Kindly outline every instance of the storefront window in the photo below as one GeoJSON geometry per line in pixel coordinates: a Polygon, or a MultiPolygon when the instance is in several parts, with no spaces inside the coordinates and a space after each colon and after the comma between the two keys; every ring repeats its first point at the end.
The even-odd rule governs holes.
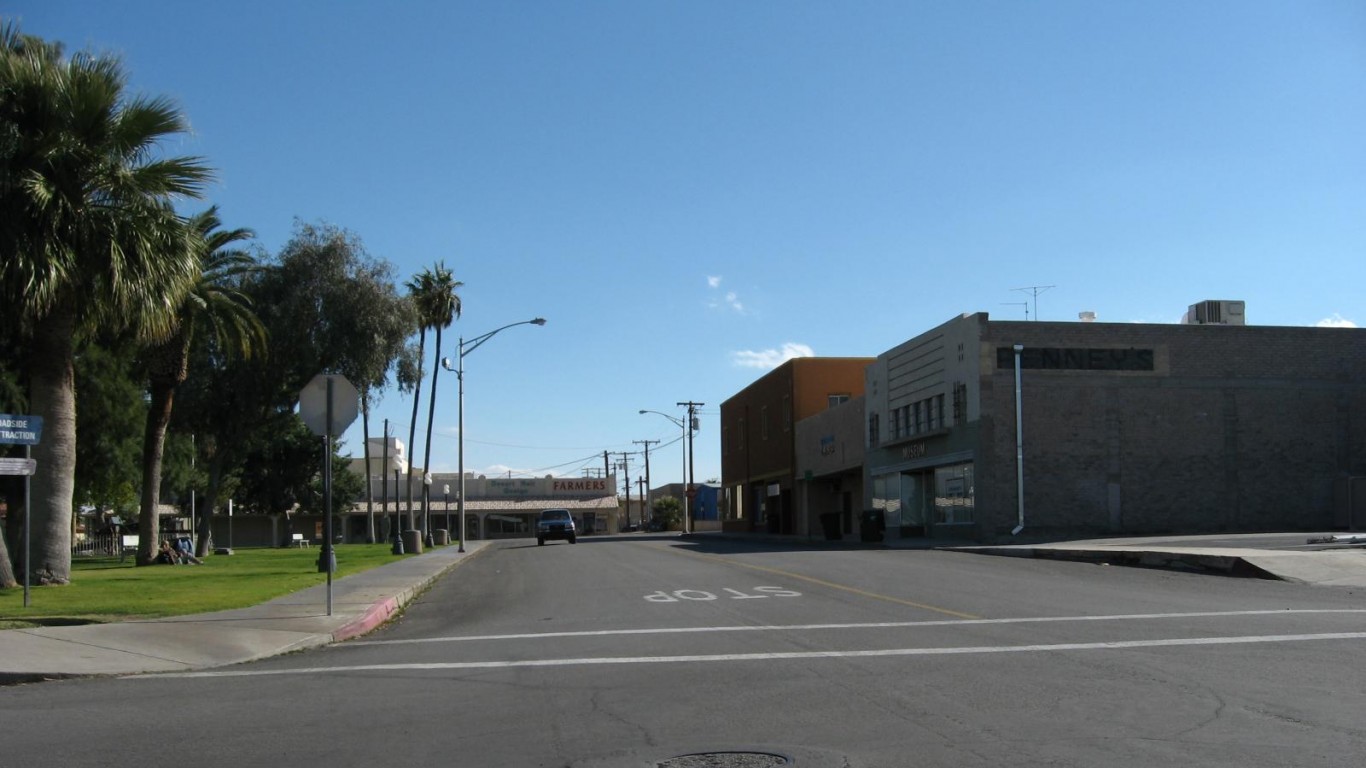
{"type": "Polygon", "coordinates": [[[874,478],[872,502],[874,509],[883,510],[886,529],[892,529],[900,526],[901,506],[901,475],[898,473],[874,478]]]}
{"type": "Polygon", "coordinates": [[[936,524],[968,524],[974,521],[975,497],[972,463],[964,463],[936,468],[934,473],[935,479],[934,511],[936,524]]]}

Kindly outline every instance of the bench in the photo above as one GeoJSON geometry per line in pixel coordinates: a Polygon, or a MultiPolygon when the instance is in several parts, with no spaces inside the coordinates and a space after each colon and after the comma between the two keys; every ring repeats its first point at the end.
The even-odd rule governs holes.
{"type": "Polygon", "coordinates": [[[139,540],[139,536],[135,534],[131,535],[121,535],[120,563],[124,562],[130,554],[136,554],[139,540]]]}
{"type": "Polygon", "coordinates": [[[311,547],[311,541],[305,538],[302,533],[293,533],[290,541],[289,546],[297,548],[304,548],[311,547]]]}

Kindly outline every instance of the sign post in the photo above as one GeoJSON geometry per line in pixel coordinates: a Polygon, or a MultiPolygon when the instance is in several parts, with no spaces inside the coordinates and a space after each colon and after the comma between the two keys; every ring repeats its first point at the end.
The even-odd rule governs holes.
{"type": "Polygon", "coordinates": [[[42,417],[33,415],[22,415],[0,414],[0,444],[25,445],[25,459],[0,459],[0,475],[21,475],[25,477],[23,534],[24,544],[24,588],[23,607],[30,607],[31,561],[31,485],[30,478],[36,470],[36,463],[31,456],[31,447],[40,442],[43,423],[42,417]]]}
{"type": "Polygon", "coordinates": [[[324,437],[323,471],[324,489],[324,541],[320,551],[318,569],[327,573],[327,615],[332,615],[332,585],[335,562],[333,547],[332,492],[332,440],[334,435],[344,431],[358,415],[359,392],[344,376],[332,374],[319,374],[308,383],[300,394],[300,416],[313,433],[324,437]]]}

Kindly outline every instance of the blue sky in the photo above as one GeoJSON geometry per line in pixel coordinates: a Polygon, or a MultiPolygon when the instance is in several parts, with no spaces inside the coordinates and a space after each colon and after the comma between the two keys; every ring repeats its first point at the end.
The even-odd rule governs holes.
{"type": "MultiPolygon", "coordinates": [[[[457,339],[541,315],[549,324],[508,329],[466,358],[466,469],[487,474],[573,474],[602,466],[602,451],[637,452],[650,439],[653,484],[679,480],[681,430],[643,408],[681,416],[677,401],[705,402],[695,449],[698,480],[719,476],[718,405],[788,355],[872,356],[964,312],[1065,322],[1093,310],[1101,322],[1177,323],[1188,305],[1206,298],[1246,300],[1249,324],[1302,326],[1366,324],[1366,5],[1352,0],[1073,2],[667,2],[175,2],[84,0],[0,0],[0,14],[28,33],[122,56],[136,91],[176,98],[195,130],[177,152],[204,155],[220,172],[203,205],[218,204],[226,226],[254,228],[262,248],[278,252],[298,219],[344,226],[406,278],[440,260],[463,282],[464,315],[446,334],[448,355],[457,339]]],[[[452,472],[457,464],[455,376],[441,376],[431,467],[452,472]]],[[[412,402],[392,393],[378,408],[406,437],[412,402]]]]}

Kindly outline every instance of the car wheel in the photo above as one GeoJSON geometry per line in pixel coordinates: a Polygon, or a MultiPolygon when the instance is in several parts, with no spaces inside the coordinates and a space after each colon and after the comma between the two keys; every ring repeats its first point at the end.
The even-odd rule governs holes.
{"type": "Polygon", "coordinates": [[[575,544],[576,542],[576,537],[572,536],[568,539],[568,540],[570,544],[575,544]]]}
{"type": "Polygon", "coordinates": [[[546,541],[542,538],[538,537],[537,542],[538,540],[538,546],[544,546],[546,541]]]}

